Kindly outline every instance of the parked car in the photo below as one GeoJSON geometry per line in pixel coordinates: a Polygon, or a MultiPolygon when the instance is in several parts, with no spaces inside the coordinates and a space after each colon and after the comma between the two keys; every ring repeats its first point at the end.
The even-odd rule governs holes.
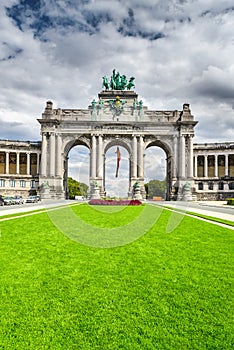
{"type": "Polygon", "coordinates": [[[38,202],[38,200],[37,196],[30,196],[26,199],[26,203],[34,203],[38,202]]]}
{"type": "Polygon", "coordinates": [[[4,202],[4,205],[10,205],[14,204],[14,202],[13,197],[7,196],[3,198],[4,202]]]}
{"type": "Polygon", "coordinates": [[[4,200],[1,196],[0,199],[0,206],[4,206],[4,200]]]}
{"type": "Polygon", "coordinates": [[[13,199],[15,204],[23,204],[24,202],[23,198],[22,197],[22,196],[17,195],[13,197],[13,199]]]}

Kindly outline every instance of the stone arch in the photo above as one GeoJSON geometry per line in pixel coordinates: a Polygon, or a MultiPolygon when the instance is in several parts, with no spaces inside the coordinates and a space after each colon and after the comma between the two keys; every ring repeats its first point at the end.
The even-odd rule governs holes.
{"type": "Polygon", "coordinates": [[[98,101],[94,101],[85,109],[53,109],[53,102],[48,102],[40,120],[42,140],[42,152],[39,179],[39,184],[47,181],[50,188],[49,198],[64,198],[63,183],[63,163],[71,148],[77,145],[86,145],[90,151],[90,197],[105,195],[103,186],[105,153],[112,146],[119,145],[124,147],[130,154],[130,188],[129,193],[133,193],[136,182],[141,189],[142,198],[144,198],[144,151],[151,146],[158,146],[164,150],[167,156],[168,176],[171,188],[178,188],[171,195],[170,199],[182,199],[184,185],[189,181],[190,187],[194,184],[193,167],[193,145],[194,127],[197,123],[192,115],[188,104],[184,104],[182,110],[160,111],[153,111],[144,106],[142,101],[138,101],[138,95],[133,91],[106,90],[98,93],[98,101]],[[92,193],[92,185],[95,190],[92,193]]]}
{"type": "Polygon", "coordinates": [[[156,138],[152,138],[154,139],[148,140],[145,144],[145,150],[150,147],[152,146],[156,146],[162,148],[165,152],[167,156],[167,157],[171,156],[173,152],[172,151],[171,146],[167,141],[156,138]]]}
{"type": "Polygon", "coordinates": [[[111,147],[116,146],[121,146],[125,148],[128,152],[130,156],[132,152],[132,150],[131,146],[128,140],[121,138],[112,138],[109,140],[107,140],[104,149],[104,154],[106,154],[106,153],[111,147]]]}
{"type": "Polygon", "coordinates": [[[71,149],[76,146],[80,145],[85,146],[89,149],[90,149],[90,140],[81,136],[82,137],[74,138],[64,138],[62,148],[62,152],[64,155],[66,157],[71,149]]]}

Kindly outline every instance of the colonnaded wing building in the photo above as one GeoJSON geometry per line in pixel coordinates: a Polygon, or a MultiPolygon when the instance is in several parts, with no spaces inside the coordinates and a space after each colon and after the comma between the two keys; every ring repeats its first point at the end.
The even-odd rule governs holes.
{"type": "Polygon", "coordinates": [[[83,145],[90,150],[89,198],[97,198],[104,197],[106,193],[105,184],[105,154],[111,146],[122,146],[129,152],[129,189],[125,196],[137,198],[145,198],[144,177],[144,156],[146,149],[152,146],[158,146],[166,152],[166,181],[167,185],[166,200],[216,200],[234,196],[234,142],[193,144],[193,138],[197,122],[191,112],[189,104],[185,103],[180,110],[149,110],[132,90],[134,86],[134,78],[127,79],[125,75],[121,75],[114,70],[110,80],[103,76],[103,89],[87,109],[54,109],[52,101],[47,101],[42,117],[37,120],[40,124],[42,140],[37,142],[6,140],[0,140],[0,195],[21,195],[25,197],[31,194],[40,194],[42,198],[60,199],[68,196],[67,178],[68,174],[68,153],[74,146],[83,145]]]}

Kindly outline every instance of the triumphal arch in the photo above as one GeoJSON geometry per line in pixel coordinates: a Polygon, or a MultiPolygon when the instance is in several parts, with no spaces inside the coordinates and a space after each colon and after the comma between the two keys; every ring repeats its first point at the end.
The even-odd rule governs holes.
{"type": "Polygon", "coordinates": [[[138,197],[143,199],[145,195],[144,182],[144,155],[147,148],[153,146],[160,146],[166,152],[167,174],[167,188],[166,199],[192,200],[194,184],[193,171],[193,144],[194,128],[197,123],[191,113],[189,104],[185,103],[181,110],[149,110],[138,97],[138,95],[134,90],[134,76],[129,79],[114,70],[110,79],[103,77],[103,90],[98,94],[98,98],[92,101],[87,109],[54,109],[52,101],[48,101],[40,119],[42,140],[39,182],[42,198],[64,198],[67,194],[68,153],[75,145],[85,145],[90,151],[90,198],[97,198],[105,196],[105,155],[108,149],[113,146],[122,146],[129,152],[129,187],[128,196],[136,196],[135,189],[138,188],[138,197]]]}

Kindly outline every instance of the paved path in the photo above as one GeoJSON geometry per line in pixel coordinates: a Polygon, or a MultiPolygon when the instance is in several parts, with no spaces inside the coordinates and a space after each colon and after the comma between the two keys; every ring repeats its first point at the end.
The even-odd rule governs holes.
{"type": "Polygon", "coordinates": [[[26,203],[21,205],[1,206],[0,209],[0,217],[3,216],[11,214],[22,213],[30,212],[31,211],[44,209],[66,205],[78,203],[77,201],[71,200],[43,200],[37,203],[26,203]]]}
{"type": "MultiPolygon", "coordinates": [[[[196,217],[187,213],[189,212],[204,215],[209,216],[217,218],[234,222],[234,207],[226,205],[226,201],[224,202],[184,202],[180,201],[176,202],[152,202],[152,201],[148,203],[164,206],[173,210],[184,210],[186,215],[196,217]]],[[[234,226],[232,226],[217,222],[197,217],[195,218],[209,222],[213,224],[234,230],[234,226]]]]}
{"type": "Polygon", "coordinates": [[[163,205],[176,209],[186,210],[188,212],[193,212],[199,214],[201,214],[218,218],[225,220],[233,221],[234,223],[234,206],[228,206],[226,205],[226,201],[224,202],[217,201],[217,202],[213,201],[215,202],[164,202],[164,204],[163,205]]]}

